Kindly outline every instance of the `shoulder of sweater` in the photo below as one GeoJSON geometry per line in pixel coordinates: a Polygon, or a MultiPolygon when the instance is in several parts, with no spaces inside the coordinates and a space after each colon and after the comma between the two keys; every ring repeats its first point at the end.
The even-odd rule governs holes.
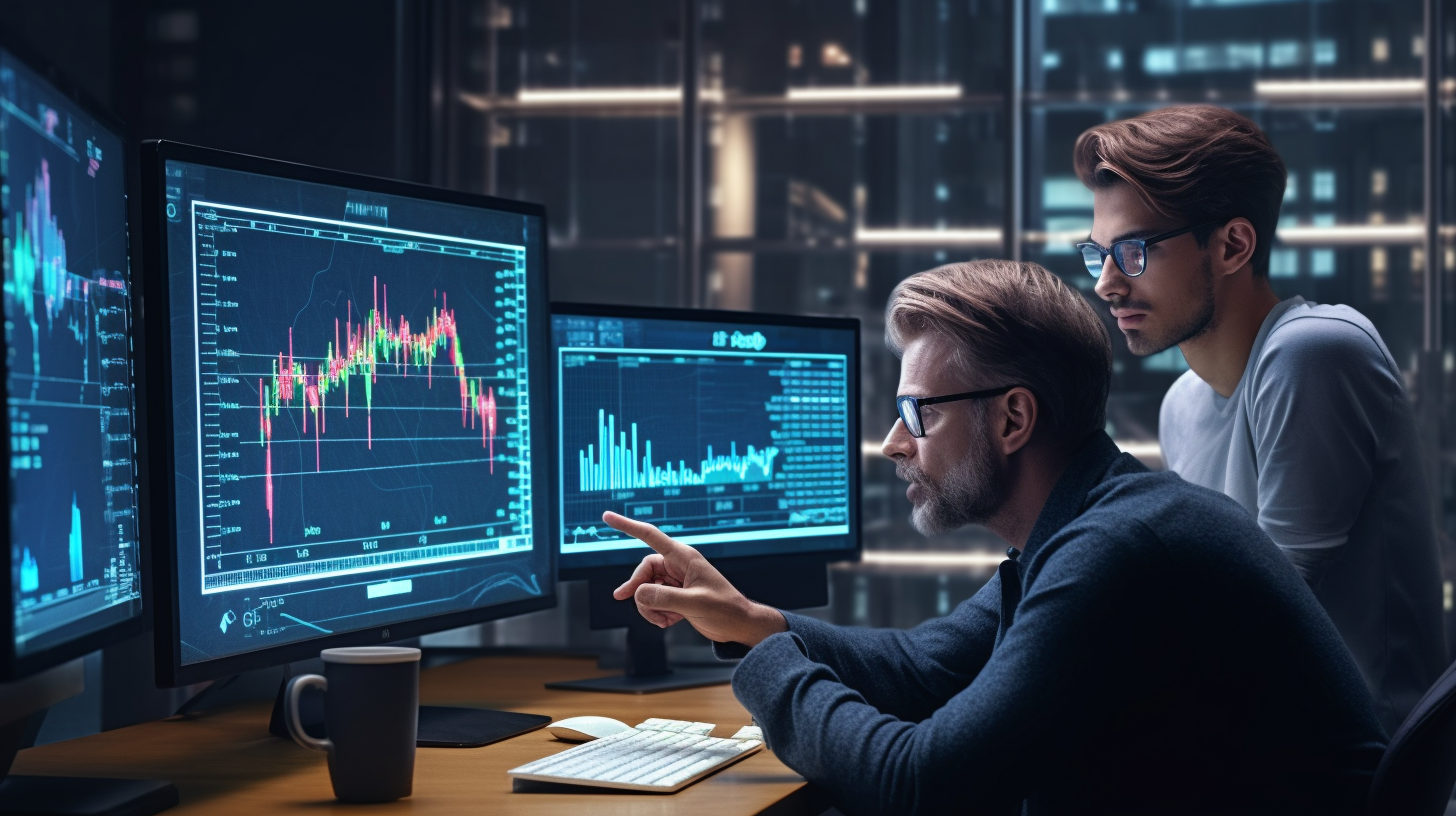
{"type": "Polygon", "coordinates": [[[1234,538],[1258,538],[1258,526],[1237,503],[1223,494],[1189,483],[1174,473],[1141,470],[1118,473],[1106,479],[1089,492],[1084,511],[1048,541],[1049,552],[1068,546],[1098,550],[1097,560],[1110,566],[1157,551],[1176,554],[1204,544],[1219,546],[1218,542],[1234,538]]]}

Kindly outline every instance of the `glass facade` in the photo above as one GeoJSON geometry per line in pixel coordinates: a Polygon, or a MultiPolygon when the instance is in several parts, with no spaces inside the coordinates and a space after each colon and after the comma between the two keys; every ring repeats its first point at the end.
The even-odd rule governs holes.
{"type": "MultiPolygon", "coordinates": [[[[998,538],[974,528],[928,542],[910,528],[902,486],[877,448],[891,422],[898,364],[880,343],[886,295],[907,274],[949,261],[1014,255],[1041,263],[1093,298],[1092,283],[1071,246],[1091,225],[1091,195],[1072,174],[1071,149],[1078,134],[1093,125],[1169,104],[1212,102],[1251,116],[1269,133],[1291,172],[1270,273],[1278,293],[1353,306],[1372,319],[1402,367],[1426,437],[1445,541],[1456,528],[1451,428],[1456,428],[1456,326],[1450,281],[1456,271],[1456,120],[1456,1],[1442,0],[1435,99],[1428,101],[1426,3],[1353,0],[537,0],[458,0],[439,38],[441,53],[441,184],[546,203],[551,221],[553,297],[558,299],[855,315],[864,322],[863,383],[865,564],[834,572],[834,620],[904,626],[943,612],[976,590],[999,556],[998,538]],[[1434,116],[1445,134],[1427,151],[1428,125],[1434,116]]],[[[1109,429],[1123,447],[1157,464],[1157,414],[1164,391],[1187,366],[1176,349],[1146,358],[1132,357],[1114,330],[1115,370],[1109,429]]]]}

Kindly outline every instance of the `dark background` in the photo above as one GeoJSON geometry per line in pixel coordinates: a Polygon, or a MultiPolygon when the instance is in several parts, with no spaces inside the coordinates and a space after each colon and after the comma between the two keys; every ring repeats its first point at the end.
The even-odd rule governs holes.
{"type": "MultiPolygon", "coordinates": [[[[1316,227],[1423,223],[1425,182],[1434,179],[1446,234],[1430,255],[1411,241],[1332,247],[1309,242],[1277,246],[1273,273],[1279,293],[1350,305],[1370,316],[1401,366],[1421,424],[1451,590],[1456,504],[1456,245],[1456,121],[1450,95],[1436,109],[1446,135],[1432,167],[1421,154],[1426,116],[1418,97],[1297,105],[1259,97],[1258,80],[1421,79],[1423,47],[1435,44],[1441,78],[1456,78],[1456,0],[1439,0],[1445,23],[1434,39],[1423,32],[1423,0],[966,0],[702,0],[691,8],[685,0],[303,0],[238,3],[125,0],[0,0],[0,24],[15,31],[128,122],[133,140],[156,137],[545,203],[550,222],[552,296],[564,300],[856,315],[863,321],[864,513],[866,564],[832,570],[830,620],[905,627],[948,610],[983,584],[999,541],[975,528],[926,542],[910,529],[901,485],[875,451],[891,405],[899,365],[879,343],[885,295],[906,275],[947,261],[1015,255],[1042,263],[1090,295],[1091,283],[1064,238],[1090,224],[1090,200],[1071,174],[1070,145],[1085,127],[1175,102],[1225,103],[1264,126],[1292,171],[1286,223],[1316,227]],[[679,87],[686,54],[704,85],[730,100],[680,117],[681,106],[526,108],[516,95],[523,89],[679,87]],[[785,102],[790,87],[959,83],[954,102],[810,108],[785,102]],[[856,238],[862,228],[998,228],[1011,240],[978,245],[867,244],[856,238]],[[1425,277],[1434,268],[1445,287],[1442,300],[1426,300],[1425,277]],[[916,568],[887,558],[906,551],[935,557],[916,568]],[[698,14],[698,37],[683,37],[687,9],[698,14]],[[1430,344],[1421,334],[1435,317],[1445,324],[1430,344]],[[689,155],[698,156],[698,174],[682,172],[689,155]]],[[[88,659],[88,694],[53,711],[44,738],[52,739],[162,715],[186,693],[148,695],[133,686],[151,671],[144,641],[88,659]]],[[[1118,339],[1108,428],[1119,443],[1158,464],[1156,416],[1163,391],[1186,367],[1177,351],[1135,359],[1118,339]]],[[[463,644],[544,643],[597,648],[620,639],[587,632],[582,587],[565,587],[562,609],[440,636],[433,642],[463,644]]],[[[702,646],[682,626],[669,639],[683,654],[702,646]]]]}

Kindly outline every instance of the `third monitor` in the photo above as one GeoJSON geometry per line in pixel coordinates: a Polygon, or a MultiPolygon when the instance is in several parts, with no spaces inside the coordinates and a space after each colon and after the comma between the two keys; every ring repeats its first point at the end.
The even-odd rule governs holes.
{"type": "Polygon", "coordinates": [[[750,598],[782,607],[807,607],[827,604],[826,563],[857,558],[860,549],[858,396],[859,322],[852,318],[809,317],[556,303],[552,305],[550,361],[557,438],[553,530],[563,578],[589,579],[592,628],[628,627],[628,675],[552,686],[635,693],[726,681],[726,669],[668,670],[661,631],[643,622],[631,602],[615,602],[610,595],[649,551],[646,546],[602,523],[605,510],[652,523],[681,542],[694,546],[750,598]]]}

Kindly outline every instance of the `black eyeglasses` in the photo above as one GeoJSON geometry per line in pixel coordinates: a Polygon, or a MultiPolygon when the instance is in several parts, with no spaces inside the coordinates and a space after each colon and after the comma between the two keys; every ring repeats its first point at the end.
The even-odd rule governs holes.
{"type": "Polygon", "coordinates": [[[942,396],[919,398],[911,396],[897,396],[897,409],[900,417],[913,438],[922,438],[925,434],[920,412],[922,406],[974,399],[988,398],[1002,395],[1019,386],[1014,384],[992,389],[968,392],[942,396]]]}
{"type": "Polygon", "coordinates": [[[1111,255],[1120,270],[1128,277],[1139,277],[1146,269],[1146,250],[1148,246],[1188,233],[1201,228],[1221,224],[1218,220],[1185,227],[1145,239],[1132,239],[1114,242],[1110,248],[1105,248],[1094,242],[1083,242],[1075,245],[1082,252],[1085,266],[1094,278],[1100,278],[1104,268],[1106,258],[1111,255]]]}

